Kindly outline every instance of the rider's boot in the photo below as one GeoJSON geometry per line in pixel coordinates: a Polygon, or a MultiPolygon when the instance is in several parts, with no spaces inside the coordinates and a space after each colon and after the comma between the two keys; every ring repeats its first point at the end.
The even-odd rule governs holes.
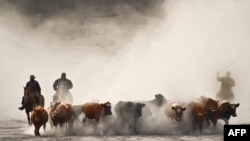
{"type": "Polygon", "coordinates": [[[22,104],[22,106],[17,108],[20,110],[21,110],[25,109],[25,105],[24,107],[25,101],[24,103],[24,98],[23,96],[21,104],[22,104]]]}
{"type": "Polygon", "coordinates": [[[23,104],[22,106],[17,109],[22,110],[25,108],[23,104]]]}

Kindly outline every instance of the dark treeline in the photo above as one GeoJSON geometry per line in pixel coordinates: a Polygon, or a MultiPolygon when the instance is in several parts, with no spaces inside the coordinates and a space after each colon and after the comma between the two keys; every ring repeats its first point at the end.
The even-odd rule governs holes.
{"type": "Polygon", "coordinates": [[[94,8],[92,9],[99,8],[97,9],[104,8],[110,8],[110,9],[115,6],[129,5],[130,6],[134,8],[135,10],[144,14],[149,14],[153,12],[160,12],[163,7],[162,8],[163,3],[167,0],[4,0],[13,5],[23,12],[30,13],[35,13],[44,14],[48,13],[49,14],[59,12],[63,10],[69,10],[80,9],[84,12],[84,8],[88,7],[94,8]]]}

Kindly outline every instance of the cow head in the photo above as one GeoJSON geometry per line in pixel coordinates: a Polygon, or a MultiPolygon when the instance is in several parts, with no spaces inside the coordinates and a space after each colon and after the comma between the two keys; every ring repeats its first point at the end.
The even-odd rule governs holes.
{"type": "Polygon", "coordinates": [[[57,126],[58,124],[58,113],[54,112],[51,112],[50,115],[52,121],[54,126],[57,126]]]}
{"type": "Polygon", "coordinates": [[[237,116],[236,110],[237,106],[238,108],[240,104],[238,103],[236,104],[230,104],[229,108],[228,106],[229,109],[228,109],[232,116],[235,117],[237,116]]]}
{"type": "Polygon", "coordinates": [[[175,119],[176,121],[180,121],[182,119],[183,111],[187,110],[186,109],[184,106],[184,108],[178,105],[179,106],[174,106],[173,105],[172,110],[174,110],[175,114],[175,119]]]}
{"type": "Polygon", "coordinates": [[[35,115],[35,119],[38,120],[40,120],[41,117],[43,117],[43,113],[44,111],[43,107],[39,106],[37,106],[33,108],[33,111],[35,115]]]}
{"type": "Polygon", "coordinates": [[[102,106],[104,110],[104,114],[107,115],[112,115],[111,107],[111,103],[109,101],[100,105],[102,106]]]}
{"type": "Polygon", "coordinates": [[[218,115],[218,107],[210,107],[208,112],[210,113],[208,113],[211,120],[213,124],[216,124],[217,123],[218,115]]]}
{"type": "Polygon", "coordinates": [[[133,112],[135,112],[135,117],[140,117],[142,114],[142,108],[146,105],[143,103],[136,103],[131,107],[133,112]]]}
{"type": "Polygon", "coordinates": [[[58,111],[56,111],[56,110],[59,104],[60,106],[61,102],[57,102],[53,104],[51,101],[50,105],[51,103],[51,110],[49,114],[53,123],[54,126],[57,126],[58,124],[58,119],[59,121],[58,116],[58,111]]]}
{"type": "Polygon", "coordinates": [[[240,104],[239,103],[235,104],[233,104],[227,101],[224,102],[220,104],[222,105],[219,106],[219,110],[220,114],[222,114],[226,116],[228,117],[226,118],[230,118],[230,116],[236,117],[237,116],[236,112],[237,106],[238,108],[240,104]]]}

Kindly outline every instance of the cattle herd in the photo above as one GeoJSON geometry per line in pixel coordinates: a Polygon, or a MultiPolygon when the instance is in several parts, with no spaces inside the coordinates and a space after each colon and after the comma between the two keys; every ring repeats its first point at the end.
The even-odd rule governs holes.
{"type": "MultiPolygon", "coordinates": [[[[147,116],[143,113],[151,114],[154,112],[161,112],[165,119],[170,121],[170,124],[177,124],[182,122],[184,114],[188,118],[192,126],[193,132],[197,131],[198,132],[202,133],[205,124],[207,128],[212,122],[212,127],[213,125],[215,129],[218,120],[223,120],[225,124],[229,124],[229,118],[237,116],[236,111],[240,104],[227,101],[217,100],[210,97],[202,96],[193,101],[187,102],[183,102],[171,100],[167,100],[162,94],[156,94],[154,99],[149,101],[120,101],[114,104],[114,108],[112,108],[112,104],[108,101],[103,103],[93,102],[88,102],[81,105],[73,105],[69,103],[63,103],[59,102],[53,103],[47,108],[44,108],[40,106],[36,106],[31,113],[32,124],[36,127],[34,132],[35,136],[40,136],[39,130],[42,125],[45,131],[46,129],[46,124],[49,123],[53,127],[61,127],[58,129],[64,128],[69,134],[74,128],[74,122],[81,121],[83,128],[88,120],[96,123],[92,126],[98,126],[102,122],[109,120],[116,120],[115,124],[120,124],[119,128],[122,130],[122,128],[128,128],[131,134],[138,134],[136,123],[144,116],[147,116]],[[106,118],[113,114],[116,118],[108,119],[106,118]],[[162,110],[155,111],[158,109],[164,109],[162,110]]],[[[118,129],[115,134],[121,134],[118,129]]],[[[57,130],[58,128],[53,128],[57,130]]]]}

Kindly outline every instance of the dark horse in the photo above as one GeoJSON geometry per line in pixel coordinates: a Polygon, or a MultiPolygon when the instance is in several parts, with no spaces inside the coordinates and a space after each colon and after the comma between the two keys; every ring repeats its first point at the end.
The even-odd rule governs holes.
{"type": "Polygon", "coordinates": [[[35,95],[33,91],[32,91],[28,88],[24,87],[24,99],[25,103],[24,108],[25,106],[25,111],[27,115],[28,124],[31,125],[30,115],[30,111],[31,113],[35,107],[40,105],[40,106],[44,107],[44,97],[41,93],[40,98],[40,104],[37,104],[35,95]]]}

